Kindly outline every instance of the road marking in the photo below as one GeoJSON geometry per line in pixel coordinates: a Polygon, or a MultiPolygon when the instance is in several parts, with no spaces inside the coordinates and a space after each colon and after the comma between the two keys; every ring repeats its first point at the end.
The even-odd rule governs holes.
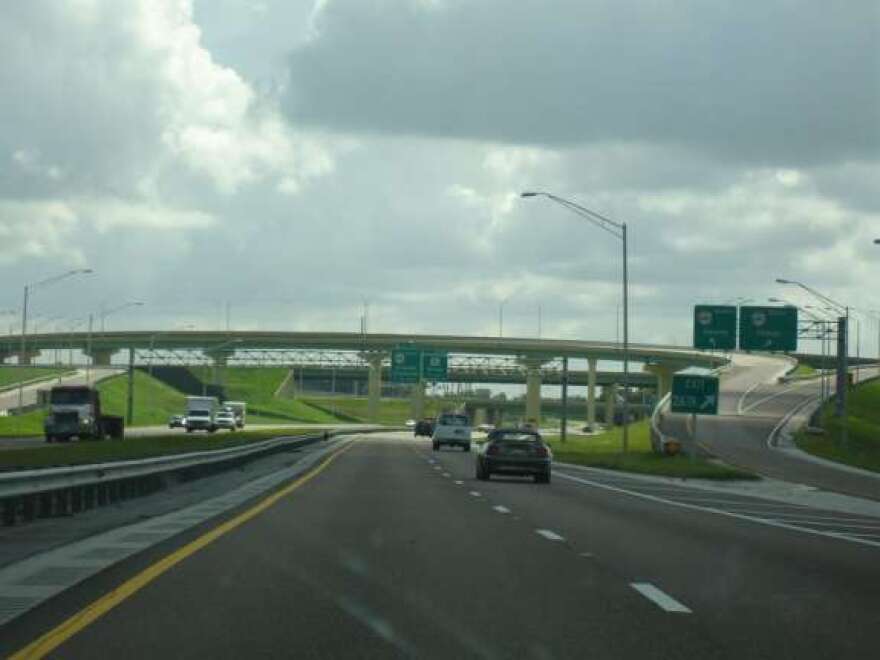
{"type": "Polygon", "coordinates": [[[442,469],[440,466],[434,466],[434,470],[438,470],[438,471],[442,469]]]}
{"type": "Polygon", "coordinates": [[[579,556],[586,558],[590,558],[594,557],[593,553],[587,552],[581,552],[579,556]]]}
{"type": "Polygon", "coordinates": [[[451,476],[451,474],[447,472],[444,472],[442,476],[446,478],[450,478],[451,476]]]}
{"type": "Polygon", "coordinates": [[[480,497],[481,495],[481,493],[476,491],[469,491],[469,494],[474,497],[480,497]]]}
{"type": "Polygon", "coordinates": [[[880,548],[880,543],[858,538],[852,535],[818,530],[780,522],[770,519],[757,517],[710,507],[701,506],[680,502],[604,484],[583,479],[556,471],[555,475],[560,478],[566,479],[609,491],[626,494],[643,499],[686,509],[696,510],[721,515],[765,525],[839,540],[843,540],[851,542],[880,548]]]}
{"type": "Polygon", "coordinates": [[[630,586],[664,610],[670,612],[690,614],[691,610],[650,583],[631,583],[630,586]]]}
{"type": "Polygon", "coordinates": [[[9,660],[20,660],[45,657],[66,641],[84,629],[185,559],[195,554],[216,540],[254,518],[294,491],[307,483],[323,471],[339,456],[353,446],[353,442],[337,450],[315,468],[280,490],[265,498],[249,509],[221,524],[149,566],[111,591],[102,596],[11,656],[9,660]]]}
{"type": "Polygon", "coordinates": [[[512,511],[506,507],[501,505],[497,505],[492,507],[493,509],[494,510],[500,513],[504,514],[508,514],[512,511]]]}
{"type": "Polygon", "coordinates": [[[565,538],[561,536],[550,530],[544,529],[536,529],[535,532],[539,535],[549,540],[556,541],[565,541],[565,538]]]}
{"type": "Polygon", "coordinates": [[[457,485],[463,485],[464,482],[460,480],[456,480],[454,483],[457,485]]]}
{"type": "Polygon", "coordinates": [[[746,413],[753,409],[778,397],[792,392],[805,386],[808,385],[815,387],[816,383],[812,381],[804,381],[790,387],[785,388],[779,391],[764,397],[744,407],[739,410],[740,414],[746,413]]]}

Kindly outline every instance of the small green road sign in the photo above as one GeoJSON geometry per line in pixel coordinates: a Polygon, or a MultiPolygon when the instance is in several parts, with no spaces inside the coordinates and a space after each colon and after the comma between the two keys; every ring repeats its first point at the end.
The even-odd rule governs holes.
{"type": "Polygon", "coordinates": [[[694,309],[693,341],[694,348],[716,350],[732,350],[736,348],[737,319],[737,307],[722,305],[696,305],[694,309]]]}
{"type": "Polygon", "coordinates": [[[439,351],[427,351],[422,354],[422,362],[423,366],[422,373],[423,380],[439,382],[448,380],[448,353],[439,351]]]}
{"type": "Polygon", "coordinates": [[[797,350],[797,308],[790,306],[783,307],[751,306],[743,306],[740,310],[740,350],[775,351],[793,352],[797,350]]]}
{"type": "Polygon", "coordinates": [[[671,412],[676,413],[684,413],[700,415],[718,415],[719,378],[713,376],[682,374],[675,374],[672,379],[671,412]]]}
{"type": "Polygon", "coordinates": [[[420,370],[422,354],[422,350],[415,348],[396,348],[392,350],[391,359],[391,381],[399,383],[414,383],[420,381],[420,370]]]}

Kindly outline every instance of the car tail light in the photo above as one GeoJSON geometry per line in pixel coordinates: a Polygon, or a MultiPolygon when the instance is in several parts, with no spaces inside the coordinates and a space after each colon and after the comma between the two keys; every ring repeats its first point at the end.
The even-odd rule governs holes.
{"type": "Polygon", "coordinates": [[[493,444],[488,447],[486,454],[491,455],[497,455],[500,451],[499,445],[493,444]]]}
{"type": "Polygon", "coordinates": [[[543,446],[539,446],[535,448],[535,455],[539,457],[547,457],[548,455],[548,451],[546,447],[543,446]]]}

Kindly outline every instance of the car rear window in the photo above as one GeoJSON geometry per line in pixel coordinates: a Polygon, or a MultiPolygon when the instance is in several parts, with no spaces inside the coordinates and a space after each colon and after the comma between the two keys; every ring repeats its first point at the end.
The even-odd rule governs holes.
{"type": "Polygon", "coordinates": [[[505,432],[494,434],[490,439],[495,442],[499,442],[512,443],[516,442],[535,443],[540,442],[540,439],[534,434],[515,432],[505,432]]]}
{"type": "Polygon", "coordinates": [[[463,415],[450,415],[448,416],[444,416],[440,418],[440,424],[448,426],[469,426],[469,421],[467,417],[463,415]]]}

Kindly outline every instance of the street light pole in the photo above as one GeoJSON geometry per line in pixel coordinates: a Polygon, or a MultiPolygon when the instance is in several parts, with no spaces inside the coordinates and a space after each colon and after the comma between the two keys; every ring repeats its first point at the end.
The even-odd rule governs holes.
{"type": "MultiPolygon", "coordinates": [[[[22,312],[22,318],[19,365],[23,366],[26,356],[27,315],[30,291],[34,289],[47,286],[72,276],[79,274],[84,274],[93,273],[92,269],[84,268],[86,269],[76,269],[30,284],[24,285],[22,312]]],[[[18,413],[20,416],[23,412],[23,381],[27,379],[22,379],[19,384],[18,393],[18,413]]]]}
{"type": "Polygon", "coordinates": [[[530,191],[521,193],[521,197],[528,198],[542,196],[552,200],[584,218],[622,241],[623,333],[623,385],[624,389],[623,406],[623,423],[622,444],[623,454],[628,452],[629,439],[628,432],[629,412],[628,408],[629,378],[629,345],[628,272],[628,230],[625,222],[617,222],[585,207],[550,193],[530,191]]]}

